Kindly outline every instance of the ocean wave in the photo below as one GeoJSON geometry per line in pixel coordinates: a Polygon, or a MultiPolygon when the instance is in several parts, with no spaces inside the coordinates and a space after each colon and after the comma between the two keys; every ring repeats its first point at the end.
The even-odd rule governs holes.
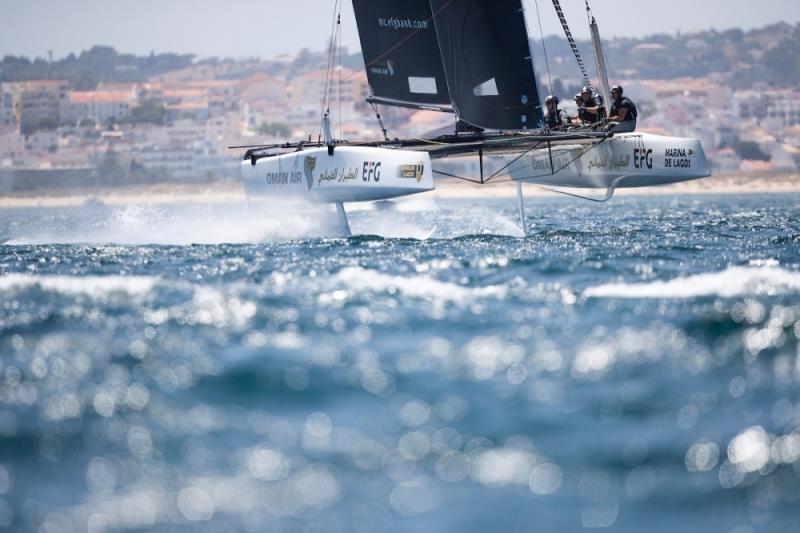
{"type": "Polygon", "coordinates": [[[734,297],[744,295],[776,295],[787,292],[794,292],[800,290],[800,272],[791,271],[774,266],[762,267],[731,267],[719,272],[706,273],[672,279],[667,281],[657,281],[642,283],[612,283],[589,288],[583,292],[584,297],[595,298],[611,297],[616,298],[690,298],[706,296],[734,297]]]}
{"type": "Polygon", "coordinates": [[[375,292],[398,291],[407,297],[454,301],[460,301],[484,297],[502,297],[506,295],[507,291],[505,287],[497,286],[475,287],[466,287],[454,283],[441,281],[424,275],[404,276],[396,276],[358,267],[346,267],[332,277],[332,283],[336,286],[343,285],[354,289],[375,292]]]}
{"type": "Polygon", "coordinates": [[[161,279],[153,276],[122,276],[118,275],[102,276],[41,275],[12,273],[0,277],[0,292],[6,293],[24,290],[36,287],[44,291],[68,295],[87,295],[93,297],[102,297],[115,293],[121,293],[133,296],[141,296],[151,291],[161,279]]]}

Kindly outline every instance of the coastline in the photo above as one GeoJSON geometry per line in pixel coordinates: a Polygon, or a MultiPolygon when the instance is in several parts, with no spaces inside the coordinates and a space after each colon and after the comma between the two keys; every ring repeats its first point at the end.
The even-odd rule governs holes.
{"type": "MultiPolygon", "coordinates": [[[[43,207],[77,207],[90,204],[118,205],[184,203],[216,204],[245,202],[244,191],[240,182],[213,182],[198,184],[162,184],[122,187],[110,187],[36,191],[0,196],[0,209],[43,207]]],[[[800,193],[800,173],[791,173],[766,176],[756,176],[739,173],[713,175],[708,178],[662,186],[618,190],[614,195],[621,196],[704,194],[789,193],[800,193]]],[[[508,181],[482,185],[451,179],[436,181],[436,189],[430,193],[433,197],[445,199],[510,198],[516,195],[516,185],[508,181]]],[[[526,197],[554,196],[558,194],[527,183],[524,190],[526,197]]],[[[596,191],[586,190],[587,195],[593,195],[596,191]]]]}

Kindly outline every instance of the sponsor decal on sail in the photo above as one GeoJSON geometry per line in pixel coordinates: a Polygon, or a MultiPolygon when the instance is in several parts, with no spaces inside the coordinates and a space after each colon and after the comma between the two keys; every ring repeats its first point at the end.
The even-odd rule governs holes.
{"type": "Polygon", "coordinates": [[[393,16],[388,17],[378,17],[378,26],[384,28],[389,28],[395,30],[426,30],[429,26],[429,20],[416,20],[408,18],[400,18],[393,16]]]}
{"type": "Polygon", "coordinates": [[[379,75],[394,76],[395,71],[393,62],[390,59],[385,62],[379,62],[369,68],[371,73],[379,75]]]}

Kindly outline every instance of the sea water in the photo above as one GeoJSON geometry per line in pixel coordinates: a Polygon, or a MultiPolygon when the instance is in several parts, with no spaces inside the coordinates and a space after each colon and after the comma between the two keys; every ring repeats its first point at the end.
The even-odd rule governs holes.
{"type": "Polygon", "coordinates": [[[44,532],[141,530],[196,531],[577,531],[595,527],[621,531],[799,531],[800,519],[800,195],[622,197],[601,205],[554,197],[527,200],[529,236],[522,238],[512,200],[430,200],[351,212],[351,227],[363,236],[336,238],[329,213],[294,214],[254,205],[246,217],[240,206],[162,205],[0,210],[0,420],[0,527],[44,532]]]}

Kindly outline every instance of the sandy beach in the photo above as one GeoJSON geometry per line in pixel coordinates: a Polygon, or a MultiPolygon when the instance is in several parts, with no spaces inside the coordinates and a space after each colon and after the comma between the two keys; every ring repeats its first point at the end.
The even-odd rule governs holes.
{"type": "MultiPolygon", "coordinates": [[[[215,204],[245,202],[244,189],[239,181],[197,184],[163,184],[123,187],[113,187],[34,191],[0,196],[0,209],[39,207],[62,207],[101,203],[110,205],[184,203],[215,204]]],[[[760,176],[735,173],[715,175],[708,178],[664,186],[617,190],[616,195],[726,194],[800,192],[800,174],[795,173],[760,176]]],[[[516,195],[516,186],[508,181],[481,185],[453,179],[436,179],[436,189],[430,194],[438,198],[497,198],[512,197],[516,195]]],[[[558,194],[535,185],[525,184],[525,196],[545,196],[558,194]]],[[[580,190],[572,189],[568,191],[581,194],[602,196],[604,191],[580,190]]]]}

